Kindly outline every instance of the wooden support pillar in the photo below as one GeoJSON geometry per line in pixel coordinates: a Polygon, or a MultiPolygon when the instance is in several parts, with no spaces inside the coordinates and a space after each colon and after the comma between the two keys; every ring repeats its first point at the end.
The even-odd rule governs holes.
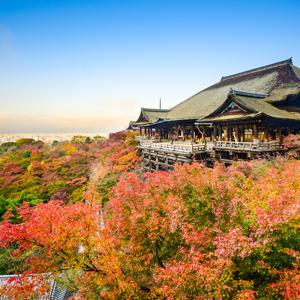
{"type": "Polygon", "coordinates": [[[227,127],[223,127],[224,133],[224,141],[228,141],[228,128],[227,127]]]}
{"type": "Polygon", "coordinates": [[[228,141],[232,141],[232,129],[233,128],[229,127],[227,128],[228,140],[228,141]]]}
{"type": "Polygon", "coordinates": [[[281,128],[277,127],[276,130],[276,140],[279,141],[281,140],[281,128]]]}
{"type": "Polygon", "coordinates": [[[222,141],[222,127],[220,126],[218,126],[218,140],[221,141],[222,141]]]}
{"type": "Polygon", "coordinates": [[[235,126],[235,141],[238,142],[240,141],[239,130],[238,126],[235,126]]]}
{"type": "Polygon", "coordinates": [[[265,129],[265,137],[266,141],[269,141],[270,139],[269,129],[267,126],[265,129]]]}
{"type": "Polygon", "coordinates": [[[145,154],[143,149],[142,151],[142,170],[146,169],[145,168],[145,154]]]}
{"type": "Polygon", "coordinates": [[[203,143],[205,143],[206,139],[206,128],[207,127],[203,126],[202,133],[203,131],[202,136],[203,143]]]}
{"type": "Polygon", "coordinates": [[[245,127],[241,126],[239,128],[239,140],[240,142],[244,142],[244,128],[245,127]]]}
{"type": "Polygon", "coordinates": [[[216,140],[217,130],[216,126],[214,125],[213,125],[212,140],[214,142],[216,140]]]}
{"type": "Polygon", "coordinates": [[[192,140],[196,139],[195,138],[195,126],[193,123],[192,128],[192,140]]]}
{"type": "Polygon", "coordinates": [[[253,127],[253,141],[256,142],[258,141],[258,133],[257,124],[254,124],[253,127]]]}

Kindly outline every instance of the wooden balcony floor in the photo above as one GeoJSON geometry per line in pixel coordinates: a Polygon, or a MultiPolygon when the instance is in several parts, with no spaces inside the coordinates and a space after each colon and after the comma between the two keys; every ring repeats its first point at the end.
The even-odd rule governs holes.
{"type": "Polygon", "coordinates": [[[173,143],[168,141],[164,142],[155,142],[151,141],[143,140],[138,147],[138,148],[151,151],[155,151],[173,153],[181,154],[186,155],[191,155],[195,153],[200,153],[206,151],[207,146],[203,143],[197,144],[190,141],[179,141],[173,142],[173,143]]]}
{"type": "Polygon", "coordinates": [[[244,142],[222,141],[208,141],[204,143],[192,143],[192,141],[175,141],[172,143],[171,141],[157,142],[150,140],[145,139],[140,142],[138,148],[153,151],[165,152],[190,155],[197,153],[210,152],[214,150],[225,150],[247,152],[265,152],[283,150],[282,144],[278,141],[264,142],[244,142]]]}

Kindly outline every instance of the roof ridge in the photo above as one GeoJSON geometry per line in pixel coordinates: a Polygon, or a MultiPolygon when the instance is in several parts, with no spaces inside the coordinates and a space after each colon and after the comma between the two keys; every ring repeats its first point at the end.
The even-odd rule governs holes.
{"type": "Polygon", "coordinates": [[[264,93],[251,92],[247,91],[237,90],[230,88],[229,94],[233,95],[242,96],[257,98],[265,98],[269,95],[264,93]]]}
{"type": "Polygon", "coordinates": [[[292,67],[295,74],[296,74],[297,78],[299,78],[300,81],[300,68],[294,65],[292,67]]]}
{"type": "Polygon", "coordinates": [[[219,81],[223,81],[241,76],[250,74],[255,73],[259,71],[271,69],[277,67],[288,64],[289,65],[293,65],[292,57],[288,59],[260,67],[237,73],[230,75],[226,76],[222,76],[221,80],[219,81]]]}
{"type": "Polygon", "coordinates": [[[171,109],[160,109],[150,108],[146,108],[142,107],[141,110],[144,110],[156,112],[166,112],[170,110],[171,109]]]}

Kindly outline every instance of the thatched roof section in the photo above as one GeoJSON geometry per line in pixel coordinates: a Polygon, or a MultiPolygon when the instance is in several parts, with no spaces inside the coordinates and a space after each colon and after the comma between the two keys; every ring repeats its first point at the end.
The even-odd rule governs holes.
{"type": "Polygon", "coordinates": [[[169,119],[188,118],[198,117],[199,119],[209,115],[227,99],[228,93],[231,89],[244,91],[248,91],[253,93],[268,94],[269,96],[262,101],[278,101],[290,94],[296,94],[300,92],[300,74],[298,74],[299,69],[294,67],[290,59],[281,62],[229,76],[222,77],[221,81],[202,91],[173,107],[170,111],[167,116],[169,119]]]}
{"type": "Polygon", "coordinates": [[[294,66],[291,59],[283,61],[228,76],[223,76],[219,82],[203,90],[175,106],[169,110],[162,110],[142,108],[140,116],[136,123],[142,122],[151,123],[166,121],[179,120],[205,119],[209,116],[226,101],[231,90],[241,91],[236,101],[239,101],[256,113],[260,112],[269,116],[279,118],[298,119],[298,115],[279,109],[269,103],[274,104],[288,98],[292,95],[300,94],[300,69],[294,66]],[[246,96],[251,93],[250,97],[246,96]]]}
{"type": "Polygon", "coordinates": [[[157,121],[159,119],[164,118],[168,115],[166,114],[170,111],[167,109],[155,109],[145,108],[141,108],[141,113],[139,118],[138,121],[141,120],[145,120],[152,123],[153,122],[157,121]]]}
{"type": "Polygon", "coordinates": [[[245,93],[246,95],[242,92],[231,91],[228,95],[227,100],[210,115],[204,118],[198,119],[197,123],[215,122],[220,121],[246,120],[256,118],[263,116],[267,116],[272,118],[296,121],[300,121],[300,113],[285,111],[287,110],[280,109],[265,101],[262,101],[262,95],[257,95],[249,93],[245,93]],[[247,114],[222,115],[218,113],[231,103],[231,101],[235,103],[241,108],[248,112],[247,114]]]}
{"type": "Polygon", "coordinates": [[[138,119],[136,120],[138,121],[130,121],[129,126],[127,129],[135,129],[138,127],[143,126],[154,123],[161,119],[165,119],[167,115],[167,113],[171,110],[165,109],[157,109],[145,108],[141,108],[141,111],[138,119]]]}
{"type": "Polygon", "coordinates": [[[299,79],[300,77],[300,68],[297,67],[293,65],[293,67],[292,65],[293,70],[299,79]]]}
{"type": "Polygon", "coordinates": [[[241,96],[236,96],[235,101],[244,107],[248,109],[258,113],[259,112],[263,113],[268,116],[275,118],[287,119],[296,120],[300,120],[300,114],[298,113],[293,113],[280,109],[265,101],[258,101],[261,99],[256,98],[241,96]]]}

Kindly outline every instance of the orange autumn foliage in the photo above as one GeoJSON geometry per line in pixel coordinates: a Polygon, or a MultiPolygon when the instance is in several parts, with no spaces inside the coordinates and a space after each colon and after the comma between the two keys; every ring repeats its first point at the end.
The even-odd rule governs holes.
{"type": "Polygon", "coordinates": [[[300,294],[299,270],[300,162],[295,160],[278,159],[272,162],[257,161],[239,163],[226,169],[222,164],[210,169],[198,164],[179,166],[172,172],[147,173],[142,177],[134,173],[124,173],[115,188],[105,208],[105,228],[101,231],[99,227],[100,218],[96,192],[87,194],[88,203],[64,205],[60,202],[51,202],[33,207],[24,206],[18,209],[23,222],[11,225],[9,215],[0,225],[0,241],[2,248],[12,243],[18,246],[15,254],[28,256],[28,273],[50,273],[54,277],[62,273],[72,272],[72,281],[77,297],[84,299],[241,299],[263,298],[268,299],[298,299],[300,294]]]}

